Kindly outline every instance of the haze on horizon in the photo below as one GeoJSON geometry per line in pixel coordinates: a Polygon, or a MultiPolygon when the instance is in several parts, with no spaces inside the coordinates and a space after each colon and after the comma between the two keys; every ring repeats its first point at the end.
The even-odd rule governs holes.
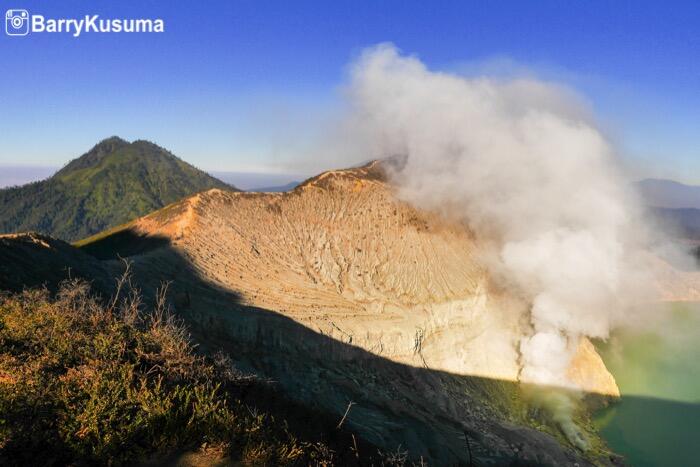
{"type": "Polygon", "coordinates": [[[167,26],[164,34],[112,35],[1,37],[0,58],[7,71],[1,78],[4,105],[0,123],[5,130],[0,142],[0,166],[59,167],[87,150],[99,140],[114,134],[130,140],[142,138],[156,142],[190,163],[209,171],[314,173],[326,168],[319,160],[309,163],[303,156],[320,131],[335,116],[347,78],[347,66],[367,47],[391,40],[403,53],[416,56],[434,70],[473,76],[508,77],[526,75],[568,86],[585,99],[637,178],[652,176],[699,183],[698,133],[692,124],[700,119],[699,64],[696,59],[699,5],[660,6],[619,3],[564,5],[551,2],[524,5],[516,1],[485,6],[460,2],[437,10],[421,2],[384,2],[379,6],[351,2],[278,4],[273,8],[260,10],[255,2],[212,2],[205,8],[128,1],[106,6],[85,1],[48,5],[32,0],[21,6],[48,16],[68,18],[94,12],[105,17],[163,17],[167,26]]]}

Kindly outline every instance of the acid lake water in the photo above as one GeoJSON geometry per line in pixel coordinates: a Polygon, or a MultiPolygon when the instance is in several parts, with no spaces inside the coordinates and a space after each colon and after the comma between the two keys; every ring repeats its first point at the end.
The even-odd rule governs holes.
{"type": "Polygon", "coordinates": [[[634,466],[700,466],[700,303],[665,305],[654,311],[652,318],[640,316],[639,328],[618,333],[607,342],[599,344],[598,348],[608,368],[615,377],[622,395],[622,401],[596,414],[596,423],[603,436],[614,451],[625,456],[628,463],[634,466]]]}

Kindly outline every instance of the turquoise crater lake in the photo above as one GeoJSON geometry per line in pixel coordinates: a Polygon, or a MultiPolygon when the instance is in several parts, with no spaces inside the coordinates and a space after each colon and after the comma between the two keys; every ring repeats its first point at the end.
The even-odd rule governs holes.
{"type": "Polygon", "coordinates": [[[687,466],[700,465],[700,336],[700,303],[684,304],[676,303],[661,306],[652,324],[633,330],[626,330],[616,334],[606,343],[599,344],[598,348],[607,366],[616,379],[622,395],[622,401],[596,414],[596,424],[612,449],[626,458],[628,463],[634,466],[687,466]]]}

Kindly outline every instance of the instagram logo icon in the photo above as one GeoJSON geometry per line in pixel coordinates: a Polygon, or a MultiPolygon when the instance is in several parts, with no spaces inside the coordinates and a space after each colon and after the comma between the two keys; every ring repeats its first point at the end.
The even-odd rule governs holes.
{"type": "Polygon", "coordinates": [[[24,36],[28,34],[29,30],[29,14],[27,10],[19,9],[11,9],[6,11],[6,34],[12,36],[24,36]]]}

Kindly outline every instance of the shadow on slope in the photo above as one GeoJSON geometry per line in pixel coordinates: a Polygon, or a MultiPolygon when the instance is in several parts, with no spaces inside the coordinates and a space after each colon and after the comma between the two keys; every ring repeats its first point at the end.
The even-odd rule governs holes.
{"type": "MultiPolygon", "coordinates": [[[[271,381],[271,388],[280,389],[298,404],[313,409],[307,414],[314,419],[299,415],[296,421],[300,426],[317,422],[320,413],[339,421],[339,425],[386,452],[408,451],[413,459],[425,459],[434,465],[587,465],[592,461],[602,464],[618,463],[619,459],[607,451],[594,434],[585,410],[577,414],[577,421],[588,430],[592,443],[590,452],[583,453],[570,447],[547,415],[526,405],[519,384],[400,364],[325,335],[321,329],[317,332],[277,312],[247,305],[242,295],[208,281],[167,238],[145,237],[128,231],[115,236],[107,236],[82,249],[103,260],[86,261],[92,267],[79,274],[98,285],[117,275],[120,265],[115,255],[130,256],[135,282],[149,301],[163,281],[170,282],[169,299],[176,313],[183,318],[203,351],[210,352],[224,349],[241,370],[252,372],[271,381]]],[[[58,276],[30,261],[18,261],[5,267],[22,269],[23,278],[34,274],[32,284],[56,282],[58,276]]],[[[50,266],[64,271],[71,266],[72,257],[63,257],[50,266]]],[[[4,251],[12,246],[0,244],[0,257],[10,257],[4,251]]],[[[70,246],[84,260],[85,253],[70,246]]],[[[330,430],[327,436],[336,436],[337,430],[330,430]]],[[[31,257],[30,249],[25,249],[25,258],[31,257]]],[[[7,288],[0,276],[0,289],[7,288]]],[[[272,405],[275,398],[267,398],[272,405]]]]}
{"type": "Polygon", "coordinates": [[[0,235],[0,290],[19,292],[26,288],[45,286],[54,292],[60,282],[71,277],[81,277],[89,279],[97,290],[104,292],[110,288],[114,277],[100,262],[95,261],[93,257],[65,242],[37,233],[0,235]]]}
{"type": "Polygon", "coordinates": [[[170,240],[166,237],[145,235],[129,228],[125,229],[119,230],[105,237],[99,241],[88,243],[80,247],[81,250],[99,260],[109,260],[121,258],[126,258],[141,254],[164,247],[169,246],[170,240]]]}

